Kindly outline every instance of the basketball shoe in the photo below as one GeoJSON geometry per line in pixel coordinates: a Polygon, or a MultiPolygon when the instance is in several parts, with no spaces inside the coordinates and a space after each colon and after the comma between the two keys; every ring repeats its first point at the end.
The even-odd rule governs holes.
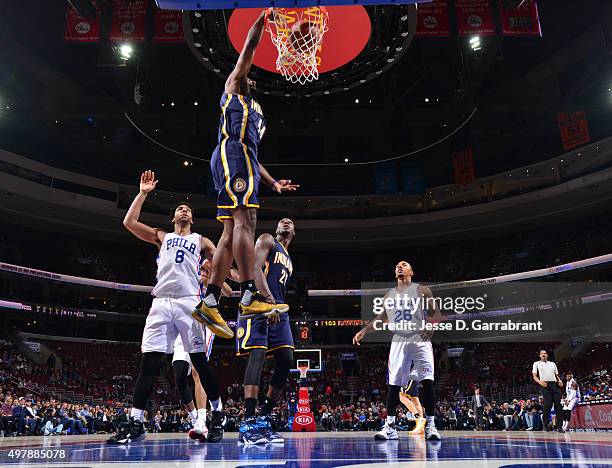
{"type": "Polygon", "coordinates": [[[258,423],[257,419],[254,417],[249,417],[244,420],[239,426],[239,433],[238,442],[245,445],[251,445],[262,444],[267,442],[266,438],[262,432],[261,428],[258,423]]]}
{"type": "Polygon", "coordinates": [[[386,421],[381,431],[375,434],[375,440],[396,440],[399,438],[395,427],[395,423],[390,423],[386,421]]]}
{"type": "MultiPolygon", "coordinates": [[[[242,300],[239,304],[241,317],[248,318],[255,316],[261,316],[268,317],[270,316],[288,312],[289,308],[288,304],[277,304],[266,302],[264,297],[259,293],[257,292],[252,295],[250,302],[248,304],[244,304],[242,300]]],[[[246,290],[245,294],[250,292],[246,290]]]]}
{"type": "Polygon", "coordinates": [[[107,444],[114,445],[127,444],[129,443],[143,441],[146,437],[146,432],[142,422],[131,418],[129,423],[121,427],[117,433],[107,440],[107,444]]]}
{"type": "Polygon", "coordinates": [[[221,441],[224,435],[224,426],[226,421],[226,417],[222,411],[214,411],[214,409],[211,413],[210,425],[207,437],[207,442],[211,443],[215,443],[221,441]]]}
{"type": "Polygon", "coordinates": [[[263,435],[268,443],[284,443],[284,438],[279,434],[274,431],[271,424],[271,416],[263,416],[257,418],[257,423],[263,435]]]}
{"type": "Polygon", "coordinates": [[[434,424],[428,424],[426,429],[425,432],[425,439],[428,440],[432,440],[437,441],[441,440],[441,437],[437,429],[434,424]]]}
{"type": "Polygon", "coordinates": [[[416,420],[416,424],[414,429],[409,432],[409,435],[414,436],[419,435],[423,435],[425,432],[426,419],[419,416],[416,420]]]}
{"type": "Polygon", "coordinates": [[[234,333],[219,313],[218,306],[212,307],[207,306],[203,300],[195,308],[192,313],[193,318],[207,327],[216,335],[226,339],[230,339],[234,337],[234,333]]]}
{"type": "Polygon", "coordinates": [[[194,427],[190,430],[188,434],[190,439],[195,440],[206,441],[208,434],[208,430],[206,426],[206,421],[202,418],[197,418],[194,423],[194,427]]]}

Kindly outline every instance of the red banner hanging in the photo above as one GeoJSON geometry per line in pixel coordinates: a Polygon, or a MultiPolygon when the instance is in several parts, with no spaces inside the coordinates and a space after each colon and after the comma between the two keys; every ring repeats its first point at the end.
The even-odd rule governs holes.
{"type": "Polygon", "coordinates": [[[558,123],[561,135],[563,149],[569,150],[588,143],[591,141],[588,123],[586,113],[579,110],[578,112],[562,113],[558,115],[558,123]]]}
{"type": "Polygon", "coordinates": [[[447,0],[435,0],[430,3],[417,4],[417,24],[416,35],[426,37],[446,37],[450,36],[449,8],[447,0]]]}
{"type": "Polygon", "coordinates": [[[493,35],[496,31],[492,10],[491,0],[456,0],[456,12],[458,32],[461,35],[470,35],[474,34],[485,35],[493,35]]]}
{"type": "Polygon", "coordinates": [[[147,0],[113,0],[113,9],[111,30],[110,37],[110,41],[125,41],[140,42],[145,41],[147,4],[147,0]]]}
{"type": "Polygon", "coordinates": [[[66,9],[65,30],[64,37],[65,41],[78,43],[93,42],[98,42],[100,39],[100,31],[99,10],[98,13],[98,17],[92,20],[82,17],[70,4],[66,4],[66,9]]]}
{"type": "Polygon", "coordinates": [[[182,12],[173,10],[163,10],[156,8],[155,11],[155,20],[153,42],[163,42],[167,43],[174,42],[183,42],[184,40],[182,21],[182,12]]]}
{"type": "Polygon", "coordinates": [[[467,185],[475,180],[475,174],[473,158],[473,150],[472,145],[464,149],[453,153],[453,164],[455,184],[459,186],[467,185]]]}
{"type": "Polygon", "coordinates": [[[504,2],[500,1],[500,8],[502,23],[502,31],[505,36],[542,36],[537,5],[536,0],[525,0],[519,8],[510,8],[504,7],[504,2]]]}

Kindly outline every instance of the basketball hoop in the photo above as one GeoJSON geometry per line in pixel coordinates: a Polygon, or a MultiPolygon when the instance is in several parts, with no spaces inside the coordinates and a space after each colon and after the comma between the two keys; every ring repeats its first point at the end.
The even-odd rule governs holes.
{"type": "Polygon", "coordinates": [[[300,379],[305,379],[307,375],[307,371],[309,370],[309,365],[307,362],[303,363],[301,361],[297,367],[300,373],[300,379]]]}
{"type": "Polygon", "coordinates": [[[303,11],[289,10],[283,8],[272,9],[269,15],[266,28],[270,33],[272,42],[276,46],[278,53],[276,68],[289,82],[303,84],[317,80],[319,76],[318,67],[320,59],[317,55],[324,35],[328,29],[328,13],[325,7],[309,7],[303,11]]]}

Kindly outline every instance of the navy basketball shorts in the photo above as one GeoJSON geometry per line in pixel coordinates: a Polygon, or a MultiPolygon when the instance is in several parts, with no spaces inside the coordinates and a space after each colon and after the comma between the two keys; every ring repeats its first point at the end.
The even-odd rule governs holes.
{"type": "Polygon", "coordinates": [[[258,191],[260,180],[259,166],[258,162],[246,145],[237,140],[226,139],[217,145],[213,153],[210,164],[217,197],[217,220],[221,221],[232,217],[231,210],[239,206],[245,206],[249,208],[259,208],[258,191]]]}
{"type": "Polygon", "coordinates": [[[237,321],[236,336],[236,355],[246,355],[253,349],[265,349],[268,354],[280,348],[294,348],[294,342],[293,340],[289,315],[285,313],[281,315],[279,323],[268,324],[268,317],[255,317],[246,319],[239,316],[237,321]]]}
{"type": "Polygon", "coordinates": [[[408,382],[408,384],[400,389],[400,394],[405,396],[409,398],[414,398],[419,396],[419,383],[413,380],[412,380],[408,382]]]}

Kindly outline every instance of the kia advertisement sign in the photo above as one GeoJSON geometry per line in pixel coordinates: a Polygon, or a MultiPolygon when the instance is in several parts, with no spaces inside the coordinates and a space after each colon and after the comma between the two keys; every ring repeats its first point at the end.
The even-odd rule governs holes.
{"type": "Polygon", "coordinates": [[[310,415],[298,415],[297,417],[296,415],[294,422],[300,425],[309,425],[313,423],[314,421],[313,417],[310,415]]]}

